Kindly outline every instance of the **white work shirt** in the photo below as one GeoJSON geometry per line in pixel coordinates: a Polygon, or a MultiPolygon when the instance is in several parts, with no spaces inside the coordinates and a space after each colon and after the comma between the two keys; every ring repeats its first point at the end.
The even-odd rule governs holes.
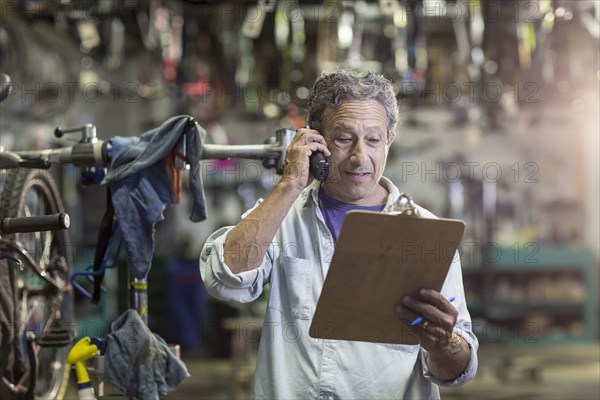
{"type": "MultiPolygon", "coordinates": [[[[441,293],[448,297],[457,297],[453,303],[459,313],[455,331],[465,339],[471,348],[471,358],[464,372],[453,381],[441,381],[432,376],[427,367],[427,352],[418,345],[402,345],[316,339],[309,336],[308,331],[333,253],[335,244],[332,236],[324,221],[318,200],[319,183],[315,181],[304,190],[295,202],[279,228],[272,243],[264,244],[268,249],[262,263],[255,269],[234,275],[224,261],[224,242],[231,227],[221,228],[210,236],[203,248],[200,263],[201,275],[208,293],[219,299],[240,302],[249,302],[259,298],[265,284],[270,283],[270,293],[258,353],[254,390],[254,399],[435,399],[440,397],[437,385],[452,386],[462,385],[474,377],[477,369],[477,357],[478,341],[472,332],[470,316],[466,308],[459,255],[454,258],[441,293]]],[[[398,189],[385,177],[379,182],[390,192],[383,212],[389,211],[400,195],[398,189]]],[[[434,217],[429,211],[419,208],[423,216],[434,217]]],[[[244,254],[246,249],[237,249],[237,255],[244,254]]]]}

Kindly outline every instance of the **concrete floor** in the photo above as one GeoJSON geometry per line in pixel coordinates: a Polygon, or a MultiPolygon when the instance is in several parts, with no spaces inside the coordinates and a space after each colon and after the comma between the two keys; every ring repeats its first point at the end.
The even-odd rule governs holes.
{"type": "MultiPolygon", "coordinates": [[[[600,398],[600,345],[596,343],[584,344],[526,347],[483,346],[479,351],[480,365],[477,377],[465,386],[458,388],[442,388],[442,398],[446,400],[466,399],[558,399],[579,400],[600,398]]],[[[184,359],[192,376],[181,385],[179,389],[164,398],[171,400],[182,399],[231,399],[236,397],[231,389],[231,363],[227,360],[213,360],[183,355],[184,359]]],[[[243,392],[238,394],[238,398],[249,398],[251,389],[248,385],[243,392]]]]}
{"type": "Polygon", "coordinates": [[[581,345],[540,346],[529,347],[525,346],[515,347],[492,346],[482,347],[479,352],[480,366],[477,377],[473,381],[461,388],[443,389],[442,396],[445,400],[460,399],[565,399],[573,400],[600,398],[600,345],[597,343],[581,345]]]}

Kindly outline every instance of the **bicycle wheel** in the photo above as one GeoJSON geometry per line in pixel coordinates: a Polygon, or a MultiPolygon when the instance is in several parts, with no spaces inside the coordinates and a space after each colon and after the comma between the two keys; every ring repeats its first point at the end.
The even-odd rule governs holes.
{"type": "MultiPolygon", "coordinates": [[[[20,335],[25,353],[27,352],[26,339],[35,335],[33,346],[37,361],[35,369],[29,375],[35,377],[34,395],[36,399],[52,399],[56,397],[61,385],[66,359],[69,349],[67,345],[73,335],[68,333],[67,338],[52,341],[57,332],[73,332],[73,296],[69,281],[70,255],[68,251],[69,239],[67,230],[15,234],[11,237],[20,244],[34,261],[33,265],[27,262],[23,263],[24,268],[20,269],[13,265],[18,271],[17,278],[20,324],[20,335]]],[[[16,169],[8,173],[2,192],[0,212],[1,217],[22,217],[52,214],[64,211],[60,195],[49,172],[45,170],[16,169]]],[[[26,359],[33,354],[24,354],[26,359]]]]}

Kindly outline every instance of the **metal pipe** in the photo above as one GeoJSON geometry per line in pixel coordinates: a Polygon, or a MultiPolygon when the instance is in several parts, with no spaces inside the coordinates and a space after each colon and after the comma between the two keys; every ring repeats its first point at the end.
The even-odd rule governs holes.
{"type": "Polygon", "coordinates": [[[129,307],[137,311],[143,321],[147,325],[148,323],[148,287],[147,278],[143,278],[139,279],[134,277],[130,274],[129,279],[129,307]]]}
{"type": "Polygon", "coordinates": [[[230,145],[204,144],[202,152],[201,159],[205,160],[210,159],[244,158],[245,159],[263,159],[271,152],[277,150],[272,144],[254,145],[230,145]]]}

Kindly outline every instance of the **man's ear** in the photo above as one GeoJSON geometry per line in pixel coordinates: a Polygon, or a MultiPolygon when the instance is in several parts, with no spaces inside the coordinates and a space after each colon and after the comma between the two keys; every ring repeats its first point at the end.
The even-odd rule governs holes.
{"type": "Polygon", "coordinates": [[[390,146],[393,142],[395,138],[395,132],[392,130],[391,129],[388,133],[388,140],[387,145],[390,146]]]}

